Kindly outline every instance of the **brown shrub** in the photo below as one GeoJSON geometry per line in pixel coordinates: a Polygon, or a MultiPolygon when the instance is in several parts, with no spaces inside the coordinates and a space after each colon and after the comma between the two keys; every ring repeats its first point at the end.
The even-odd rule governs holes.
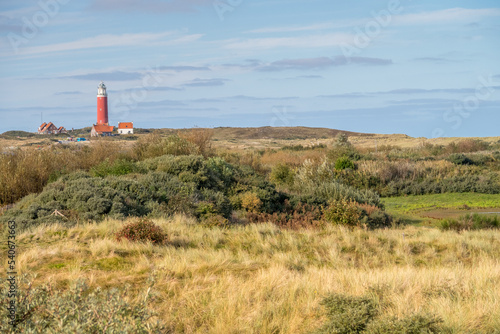
{"type": "Polygon", "coordinates": [[[285,202],[285,208],[283,212],[276,212],[272,214],[264,213],[248,212],[246,216],[249,223],[271,223],[283,228],[295,229],[308,228],[316,228],[321,227],[325,224],[322,218],[322,209],[321,207],[300,203],[294,206],[287,200],[285,202]]]}
{"type": "Polygon", "coordinates": [[[194,128],[187,131],[178,131],[178,136],[192,143],[197,147],[198,151],[197,153],[204,156],[208,156],[212,154],[212,138],[214,133],[213,129],[201,128],[194,128]]]}

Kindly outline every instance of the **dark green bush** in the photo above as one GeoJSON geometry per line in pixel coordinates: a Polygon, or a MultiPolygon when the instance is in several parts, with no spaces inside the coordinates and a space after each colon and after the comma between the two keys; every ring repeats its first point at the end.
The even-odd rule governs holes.
{"type": "Polygon", "coordinates": [[[150,308],[148,295],[140,299],[144,302],[130,302],[126,300],[128,294],[127,289],[120,291],[116,289],[91,289],[82,281],[78,281],[66,292],[47,285],[33,288],[24,276],[18,280],[18,292],[16,296],[16,326],[15,330],[9,323],[8,312],[6,305],[10,302],[8,282],[3,283],[0,289],[0,328],[3,333],[59,333],[63,334],[80,333],[166,333],[166,327],[159,321],[155,319],[155,315],[150,308]]]}
{"type": "Polygon", "coordinates": [[[369,323],[364,333],[369,334],[385,334],[389,333],[394,334],[432,334],[443,333],[442,323],[443,321],[438,317],[427,315],[416,314],[416,315],[409,316],[401,319],[395,318],[378,319],[369,323]]]}
{"type": "Polygon", "coordinates": [[[377,311],[378,305],[371,297],[362,296],[358,297],[347,296],[338,294],[333,294],[323,299],[321,303],[324,306],[328,320],[320,329],[314,332],[316,334],[357,334],[361,333],[372,334],[430,334],[443,333],[445,329],[442,325],[442,320],[435,316],[424,314],[415,314],[403,318],[385,317],[381,317],[377,311]]]}
{"type": "MultiPolygon", "coordinates": [[[[99,221],[106,217],[122,219],[127,217],[162,216],[182,213],[202,219],[205,215],[202,206],[211,205],[211,215],[219,215],[227,219],[237,207],[228,199],[237,197],[242,193],[253,191],[261,203],[260,210],[269,213],[280,211],[287,196],[276,191],[275,187],[262,176],[247,166],[239,167],[229,164],[220,158],[212,158],[205,160],[200,156],[179,156],[168,155],[154,158],[134,164],[136,168],[145,174],[108,175],[110,165],[95,170],[104,170],[101,177],[92,177],[87,173],[79,172],[61,176],[58,181],[52,183],[45,187],[43,192],[38,195],[28,196],[0,217],[0,223],[14,218],[19,224],[21,230],[44,223],[58,222],[66,226],[72,226],[79,222],[99,221]],[[51,215],[57,209],[65,216],[51,215]]],[[[116,166],[123,166],[121,162],[116,166]]]]}
{"type": "Polygon", "coordinates": [[[474,154],[469,157],[473,164],[478,166],[482,166],[489,162],[492,162],[493,160],[492,156],[481,154],[474,154]]]}
{"type": "Polygon", "coordinates": [[[369,322],[377,316],[377,305],[372,299],[365,297],[354,297],[334,294],[325,298],[321,303],[324,307],[328,318],[327,323],[322,326],[316,333],[319,334],[335,333],[340,334],[348,334],[363,333],[369,322]]]}
{"type": "Polygon", "coordinates": [[[156,225],[151,221],[143,219],[141,219],[135,222],[130,223],[121,228],[115,235],[117,240],[126,239],[133,242],[150,242],[156,244],[162,244],[166,240],[166,236],[160,227],[156,225]]]}
{"type": "Polygon", "coordinates": [[[356,167],[354,163],[347,157],[344,156],[336,160],[335,164],[335,168],[336,170],[353,169],[353,170],[357,168],[356,167]]]}
{"type": "Polygon", "coordinates": [[[457,165],[473,165],[474,163],[473,161],[464,154],[460,153],[455,153],[448,156],[447,160],[457,165]]]}
{"type": "Polygon", "coordinates": [[[360,221],[361,225],[365,225],[371,229],[391,227],[393,222],[392,217],[384,211],[377,208],[371,212],[367,212],[364,210],[362,210],[361,217],[360,221]]]}

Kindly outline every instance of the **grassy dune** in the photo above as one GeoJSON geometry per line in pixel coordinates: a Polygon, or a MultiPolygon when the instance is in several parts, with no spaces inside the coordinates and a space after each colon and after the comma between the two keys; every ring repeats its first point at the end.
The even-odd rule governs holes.
{"type": "MultiPolygon", "coordinates": [[[[122,287],[131,283],[130,300],[142,299],[151,275],[157,281],[150,293],[153,297],[153,308],[170,331],[177,333],[307,333],[321,326],[326,319],[319,302],[331,292],[354,296],[366,295],[376,299],[382,317],[402,317],[422,312],[440,316],[448,333],[492,333],[500,327],[500,231],[487,231],[456,233],[418,227],[371,231],[330,227],[325,230],[288,231],[266,224],[225,229],[205,228],[182,215],[171,219],[155,220],[169,236],[168,244],[160,246],[115,241],[114,234],[124,222],[109,220],[99,224],[83,225],[68,229],[55,225],[22,233],[18,238],[18,270],[20,274],[36,272],[35,285],[48,283],[62,290],[83,276],[92,288],[122,287]]],[[[2,258],[6,250],[2,243],[2,258]]],[[[6,268],[2,265],[2,276],[6,268]]]]}

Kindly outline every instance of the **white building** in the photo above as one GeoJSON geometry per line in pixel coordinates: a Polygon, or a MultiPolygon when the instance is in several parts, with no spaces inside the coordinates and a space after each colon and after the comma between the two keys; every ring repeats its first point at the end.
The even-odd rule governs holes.
{"type": "Polygon", "coordinates": [[[118,125],[118,133],[121,134],[133,134],[133,122],[119,122],[118,125]]]}

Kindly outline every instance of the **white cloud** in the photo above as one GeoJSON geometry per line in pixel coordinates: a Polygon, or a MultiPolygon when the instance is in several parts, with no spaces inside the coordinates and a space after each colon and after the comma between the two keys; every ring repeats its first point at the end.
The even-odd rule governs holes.
{"type": "Polygon", "coordinates": [[[310,31],[328,29],[334,28],[335,26],[331,23],[318,23],[320,24],[316,24],[304,26],[298,26],[278,27],[274,27],[262,28],[248,31],[247,33],[266,33],[287,32],[310,31]]]}
{"type": "Polygon", "coordinates": [[[394,24],[407,25],[425,24],[434,23],[443,23],[451,21],[471,21],[490,16],[500,16],[500,9],[496,8],[486,9],[476,9],[454,8],[449,9],[411,14],[399,15],[394,17],[394,24]]]}
{"type": "Polygon", "coordinates": [[[48,53],[97,48],[101,48],[127,46],[148,45],[154,44],[169,45],[173,45],[192,42],[202,37],[204,35],[198,34],[187,35],[167,40],[163,40],[165,37],[173,35],[173,32],[163,32],[161,33],[149,33],[127,34],[116,35],[108,34],[99,35],[94,37],[86,38],[70,42],[52,44],[40,46],[28,47],[20,49],[20,54],[24,55],[48,53]]]}
{"type": "Polygon", "coordinates": [[[312,35],[296,37],[269,38],[239,39],[229,40],[224,47],[230,49],[266,49],[286,47],[297,47],[301,48],[320,47],[327,47],[338,46],[347,43],[351,43],[354,37],[352,34],[342,33],[330,33],[332,34],[316,35],[312,35]]]}
{"type": "MultiPolygon", "coordinates": [[[[391,23],[401,25],[411,25],[446,22],[453,21],[472,21],[491,16],[500,16],[500,9],[496,8],[476,9],[454,8],[433,11],[409,14],[394,15],[391,23]]],[[[261,28],[248,31],[245,33],[284,33],[306,31],[330,30],[340,28],[362,26],[375,18],[367,17],[363,19],[339,20],[332,22],[326,22],[309,25],[299,26],[290,26],[268,27],[261,28]]]]}

